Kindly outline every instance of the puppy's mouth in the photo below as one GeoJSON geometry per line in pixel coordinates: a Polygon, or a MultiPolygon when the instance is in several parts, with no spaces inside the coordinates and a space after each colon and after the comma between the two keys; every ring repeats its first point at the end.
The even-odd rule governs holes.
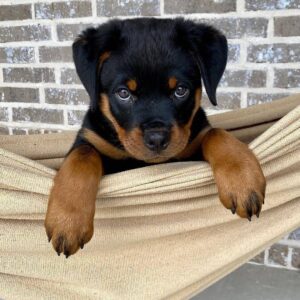
{"type": "Polygon", "coordinates": [[[133,157],[138,160],[144,161],[148,163],[158,163],[165,162],[171,159],[184,150],[188,142],[189,136],[189,132],[175,125],[169,130],[161,128],[157,129],[146,130],[144,131],[139,128],[135,128],[123,136],[122,143],[126,151],[133,157]]]}

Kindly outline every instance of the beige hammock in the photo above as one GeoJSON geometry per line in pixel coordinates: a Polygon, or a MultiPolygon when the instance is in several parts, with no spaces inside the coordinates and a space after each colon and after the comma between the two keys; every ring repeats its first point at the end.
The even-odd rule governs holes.
{"type": "Polygon", "coordinates": [[[244,141],[254,140],[249,144],[260,161],[267,180],[266,201],[259,219],[253,218],[252,222],[237,217],[223,207],[219,201],[211,170],[206,162],[172,163],[138,169],[107,176],[102,180],[97,200],[94,236],[84,249],[67,259],[63,256],[58,257],[47,239],[43,225],[47,200],[55,171],[73,140],[74,133],[33,136],[0,136],[0,143],[0,206],[0,298],[8,299],[186,299],[199,292],[238,267],[289,232],[300,226],[300,105],[300,96],[296,95],[275,102],[210,117],[212,124],[228,129],[244,141]]]}

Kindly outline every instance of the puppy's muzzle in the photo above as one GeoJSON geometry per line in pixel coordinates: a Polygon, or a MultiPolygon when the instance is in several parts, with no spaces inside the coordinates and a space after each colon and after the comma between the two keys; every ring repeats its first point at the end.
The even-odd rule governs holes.
{"type": "Polygon", "coordinates": [[[152,122],[151,124],[147,124],[146,128],[144,128],[143,133],[144,142],[147,148],[152,151],[155,152],[159,153],[167,148],[169,144],[170,140],[170,129],[163,123],[159,122],[152,122]]]}

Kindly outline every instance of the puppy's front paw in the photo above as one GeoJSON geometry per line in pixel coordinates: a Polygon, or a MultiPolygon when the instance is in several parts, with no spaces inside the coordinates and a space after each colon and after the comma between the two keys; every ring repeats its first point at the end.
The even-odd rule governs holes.
{"type": "Polygon", "coordinates": [[[224,206],[229,209],[234,213],[236,212],[240,217],[251,219],[252,215],[259,216],[264,201],[266,182],[261,168],[255,156],[245,143],[241,142],[224,130],[215,128],[217,129],[210,129],[206,134],[202,142],[202,150],[205,159],[211,164],[218,189],[220,199],[224,206]]]}
{"type": "Polygon", "coordinates": [[[90,146],[85,145],[77,148],[70,153],[65,160],[61,168],[54,179],[54,184],[51,191],[49,199],[45,223],[46,232],[50,243],[51,239],[54,248],[58,254],[64,253],[66,257],[74,253],[92,238],[93,232],[93,221],[95,210],[95,202],[100,178],[102,174],[102,164],[101,159],[97,152],[90,146]]]}
{"type": "MultiPolygon", "coordinates": [[[[49,241],[52,240],[52,245],[59,256],[61,252],[67,257],[75,253],[80,248],[82,249],[87,242],[92,238],[93,232],[93,211],[88,212],[88,211],[74,209],[74,208],[67,209],[59,207],[54,205],[48,209],[46,217],[45,224],[46,231],[49,241]]],[[[59,203],[59,199],[52,201],[59,203]]]]}
{"type": "Polygon", "coordinates": [[[214,173],[217,184],[220,199],[224,206],[232,211],[232,213],[237,213],[241,218],[246,218],[250,221],[253,214],[259,217],[264,200],[266,184],[265,178],[257,161],[253,154],[251,153],[246,160],[233,159],[232,161],[229,159],[215,168],[214,173]]]}

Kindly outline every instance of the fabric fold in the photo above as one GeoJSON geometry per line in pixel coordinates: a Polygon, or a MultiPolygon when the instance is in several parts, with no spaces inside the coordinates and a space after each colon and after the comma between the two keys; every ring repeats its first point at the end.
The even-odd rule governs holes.
{"type": "Polygon", "coordinates": [[[297,95],[271,103],[211,117],[212,123],[230,130],[234,133],[239,132],[241,138],[255,134],[256,138],[248,144],[258,158],[267,179],[266,199],[260,218],[253,218],[252,223],[233,215],[221,205],[210,167],[206,162],[187,162],[156,165],[106,176],[101,181],[96,203],[95,227],[93,239],[81,251],[67,259],[58,257],[47,240],[43,224],[50,188],[56,171],[48,166],[57,167],[74,139],[74,133],[19,137],[0,137],[0,215],[0,298],[9,299],[186,299],[199,292],[238,267],[283,236],[300,226],[300,96],[297,95]],[[262,133],[255,130],[265,122],[271,126],[262,133]],[[57,149],[57,138],[62,143],[57,149]]]}

